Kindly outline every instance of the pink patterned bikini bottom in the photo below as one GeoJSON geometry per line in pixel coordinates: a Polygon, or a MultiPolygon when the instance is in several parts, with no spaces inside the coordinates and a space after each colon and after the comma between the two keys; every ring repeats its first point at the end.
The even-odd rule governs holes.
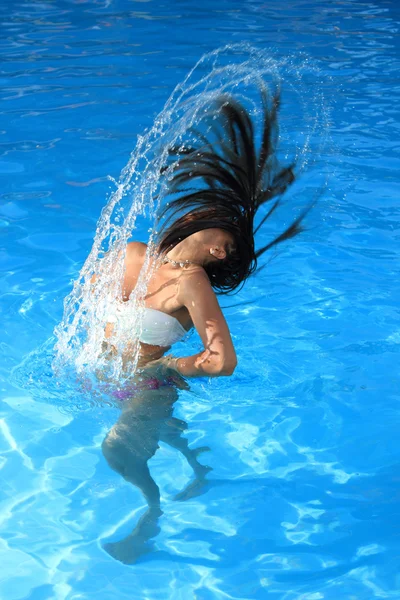
{"type": "Polygon", "coordinates": [[[169,376],[161,380],[155,377],[149,377],[138,382],[130,384],[122,389],[113,390],[111,394],[113,397],[121,401],[131,398],[136,393],[142,391],[153,390],[157,390],[164,387],[177,387],[178,382],[175,377],[169,376]]]}

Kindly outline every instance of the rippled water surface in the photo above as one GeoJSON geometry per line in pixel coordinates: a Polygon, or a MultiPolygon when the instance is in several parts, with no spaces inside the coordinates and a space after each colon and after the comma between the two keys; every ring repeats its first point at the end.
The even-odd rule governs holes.
{"type": "MultiPolygon", "coordinates": [[[[0,528],[0,598],[10,600],[145,599],[158,600],[261,599],[294,600],[400,598],[399,555],[399,296],[399,31],[400,9],[395,0],[270,1],[168,2],[116,0],[34,1],[7,0],[0,5],[0,149],[1,301],[0,528]],[[193,381],[191,391],[182,391],[174,409],[175,423],[186,422],[189,448],[210,447],[198,460],[213,467],[204,486],[192,489],[193,473],[182,453],[164,442],[148,466],[161,491],[163,514],[152,547],[131,567],[116,561],[102,547],[129,534],[146,508],[141,493],[109,468],[101,452],[102,439],[118,417],[118,408],[86,404],[61,385],[58,396],[46,394],[50,373],[24,384],[14,375],[24,361],[35,362],[34,350],[49,339],[62,314],[62,303],[91,246],[99,214],[111,189],[107,174],[117,178],[141,132],[150,126],[172,91],[203,53],[241,40],[273,51],[277,58],[302,52],[314,59],[331,112],[332,149],[318,159],[334,175],[309,219],[307,232],[286,247],[239,295],[222,301],[238,353],[239,367],[231,379],[193,381]]],[[[188,347],[197,351],[198,342],[193,336],[188,347]]],[[[138,237],[147,239],[145,226],[138,237]]]]}

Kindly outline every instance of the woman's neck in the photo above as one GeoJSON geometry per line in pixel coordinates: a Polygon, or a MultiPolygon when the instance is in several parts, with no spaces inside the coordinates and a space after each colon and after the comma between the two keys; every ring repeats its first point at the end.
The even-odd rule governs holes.
{"type": "Polygon", "coordinates": [[[202,247],[199,247],[199,244],[194,243],[189,239],[185,239],[172,248],[169,252],[166,253],[166,257],[169,262],[177,263],[204,265],[204,251],[202,247]]]}

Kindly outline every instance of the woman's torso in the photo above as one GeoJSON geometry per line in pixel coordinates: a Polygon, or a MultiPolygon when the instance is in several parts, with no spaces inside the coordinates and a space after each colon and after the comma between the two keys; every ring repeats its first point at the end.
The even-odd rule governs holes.
{"type": "MultiPolygon", "coordinates": [[[[165,342],[169,339],[174,341],[191,328],[192,324],[188,310],[181,302],[179,298],[179,288],[181,278],[187,269],[176,268],[168,263],[154,266],[150,270],[151,274],[147,286],[147,290],[145,298],[145,309],[151,309],[145,312],[143,325],[146,330],[143,334],[144,341],[140,341],[140,363],[143,365],[150,361],[161,357],[171,345],[165,342]],[[146,343],[149,339],[153,343],[146,343]],[[156,334],[159,329],[159,336],[156,334]]],[[[123,317],[124,303],[128,301],[136,285],[146,257],[146,245],[135,242],[128,245],[125,260],[125,271],[123,285],[123,302],[116,302],[115,306],[123,317]]],[[[109,322],[106,329],[106,337],[110,337],[114,331],[115,323],[109,322]]],[[[122,320],[125,331],[130,326],[129,317],[122,320]]],[[[132,339],[136,336],[132,324],[132,339]]]]}

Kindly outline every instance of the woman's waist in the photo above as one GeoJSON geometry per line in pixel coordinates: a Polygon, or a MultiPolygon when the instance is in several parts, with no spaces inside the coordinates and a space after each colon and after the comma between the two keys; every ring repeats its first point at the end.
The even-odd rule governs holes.
{"type": "Polygon", "coordinates": [[[163,357],[166,352],[170,350],[171,346],[162,346],[152,345],[141,342],[139,342],[139,346],[138,365],[139,368],[145,367],[153,361],[158,360],[163,357]]]}
{"type": "MultiPolygon", "coordinates": [[[[111,392],[113,396],[118,397],[118,391],[122,392],[121,396],[131,395],[134,393],[159,390],[172,387],[183,389],[189,388],[184,378],[174,370],[170,369],[159,361],[170,347],[151,346],[146,344],[141,343],[139,349],[135,370],[125,380],[124,384],[120,387],[117,382],[107,386],[109,394],[111,392]]],[[[125,350],[122,355],[123,363],[123,369],[125,376],[133,369],[135,354],[133,351],[125,350]]],[[[110,360],[114,360],[118,353],[117,348],[109,342],[104,342],[102,349],[104,353],[108,353],[110,360]]]]}
{"type": "MultiPolygon", "coordinates": [[[[121,353],[122,361],[127,364],[132,361],[137,357],[139,367],[144,367],[153,361],[160,359],[172,346],[166,346],[152,345],[141,342],[137,342],[137,344],[126,344],[121,353]]],[[[113,343],[112,339],[106,337],[103,342],[102,347],[102,354],[108,354],[110,359],[111,359],[119,354],[116,344],[113,343]]]]}
{"type": "Polygon", "coordinates": [[[177,389],[187,389],[188,386],[185,380],[177,373],[169,369],[162,368],[158,365],[153,365],[149,362],[145,367],[137,368],[135,374],[131,379],[127,380],[121,385],[108,386],[108,393],[118,400],[134,399],[134,397],[143,399],[151,395],[151,397],[158,396],[168,398],[171,394],[175,397],[177,389]]]}

